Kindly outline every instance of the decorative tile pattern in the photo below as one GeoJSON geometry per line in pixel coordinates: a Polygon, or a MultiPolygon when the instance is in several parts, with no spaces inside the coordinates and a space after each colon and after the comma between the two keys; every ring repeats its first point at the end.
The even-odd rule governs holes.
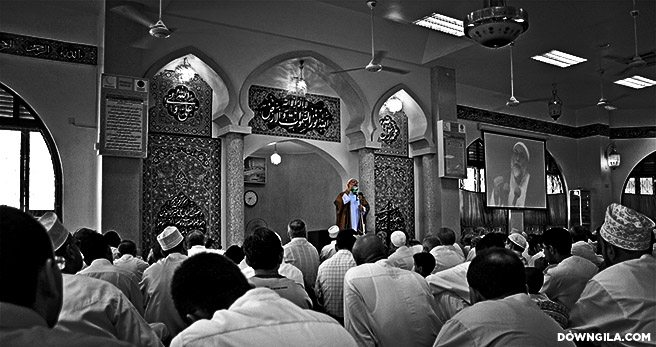
{"type": "Polygon", "coordinates": [[[147,252],[156,240],[156,235],[162,231],[165,226],[176,225],[184,235],[192,229],[200,229],[219,244],[221,235],[220,228],[220,206],[221,196],[220,179],[221,175],[220,166],[220,139],[151,134],[149,138],[148,156],[143,165],[142,249],[147,252]]]}
{"type": "Polygon", "coordinates": [[[149,133],[163,133],[207,137],[211,137],[212,88],[197,74],[188,82],[183,83],[179,82],[176,72],[170,70],[166,70],[152,77],[150,90],[154,105],[149,110],[149,133]]]}
{"type": "Polygon", "coordinates": [[[408,119],[406,115],[402,110],[393,114],[388,112],[380,117],[380,125],[383,131],[377,140],[381,145],[381,149],[375,153],[380,154],[393,155],[397,156],[408,157],[408,119]]]}
{"type": "Polygon", "coordinates": [[[96,46],[66,42],[23,35],[19,35],[5,32],[0,32],[0,53],[50,60],[92,65],[97,65],[98,48],[96,46]]]}
{"type": "Polygon", "coordinates": [[[241,245],[244,239],[244,187],[243,168],[244,162],[243,158],[244,134],[228,133],[224,140],[226,156],[226,211],[226,231],[225,233],[227,246],[236,244],[241,245]]]}
{"type": "Polygon", "coordinates": [[[457,118],[478,122],[503,126],[561,136],[573,138],[582,138],[594,136],[606,136],[612,139],[629,138],[656,138],[656,126],[638,127],[611,128],[606,124],[592,124],[579,127],[575,127],[547,122],[516,116],[499,113],[457,105],[457,118]]]}
{"type": "Polygon", "coordinates": [[[320,140],[327,141],[340,142],[341,137],[340,130],[340,99],[316,94],[307,94],[303,97],[288,95],[287,90],[258,86],[251,86],[249,90],[248,103],[254,114],[254,118],[248,123],[252,128],[252,133],[320,140]]]}
{"type": "Polygon", "coordinates": [[[413,159],[386,155],[381,155],[377,154],[374,159],[375,163],[375,169],[374,173],[376,194],[375,197],[377,209],[376,210],[376,232],[389,246],[389,237],[394,230],[404,230],[408,235],[409,239],[415,239],[414,182],[414,170],[413,159]]]}

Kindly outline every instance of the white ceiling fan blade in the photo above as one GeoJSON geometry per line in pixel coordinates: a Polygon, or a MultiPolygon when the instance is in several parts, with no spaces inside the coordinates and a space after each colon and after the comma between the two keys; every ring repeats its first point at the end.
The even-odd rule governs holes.
{"type": "Polygon", "coordinates": [[[126,4],[128,3],[110,8],[110,11],[118,14],[124,17],[149,28],[154,22],[147,17],[137,8],[137,4],[126,4]]]}

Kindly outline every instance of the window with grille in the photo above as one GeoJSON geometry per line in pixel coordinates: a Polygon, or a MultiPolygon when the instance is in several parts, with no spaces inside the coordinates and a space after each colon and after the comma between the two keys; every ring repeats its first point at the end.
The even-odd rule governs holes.
{"type": "MultiPolygon", "coordinates": [[[[477,139],[468,146],[467,151],[467,179],[460,179],[460,189],[476,192],[485,192],[485,164],[484,147],[482,139],[477,139]]],[[[550,153],[546,152],[545,158],[546,162],[547,195],[564,194],[564,182],[559,169],[550,153]]]]}
{"type": "Polygon", "coordinates": [[[637,195],[655,195],[654,191],[656,183],[656,151],[643,159],[631,172],[625,184],[623,192],[626,194],[637,195]]]}
{"type": "Polygon", "coordinates": [[[3,187],[0,191],[0,204],[18,208],[35,216],[39,216],[48,211],[56,212],[62,218],[62,172],[58,155],[55,149],[54,142],[45,126],[36,113],[24,100],[9,88],[0,83],[0,181],[3,187]]]}

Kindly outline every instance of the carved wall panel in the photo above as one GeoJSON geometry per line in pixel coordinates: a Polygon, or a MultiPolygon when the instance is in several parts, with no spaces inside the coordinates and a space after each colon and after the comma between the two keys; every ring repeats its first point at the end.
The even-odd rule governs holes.
{"type": "Polygon", "coordinates": [[[320,140],[327,141],[340,142],[341,138],[340,129],[340,99],[316,94],[306,94],[302,97],[288,94],[287,90],[258,86],[251,86],[249,90],[248,104],[254,113],[254,118],[248,123],[252,128],[252,133],[320,140]]]}
{"type": "Polygon", "coordinates": [[[220,139],[151,134],[149,140],[148,157],[144,160],[143,169],[142,248],[146,253],[156,240],[156,236],[168,225],[176,225],[185,236],[190,230],[197,229],[204,231],[206,235],[220,244],[220,174],[220,139]]]}
{"type": "Polygon", "coordinates": [[[412,158],[386,155],[376,154],[374,160],[375,166],[374,170],[375,184],[376,215],[375,218],[376,232],[389,246],[389,237],[394,230],[402,230],[406,232],[409,239],[413,239],[415,235],[414,184],[414,167],[412,158]]]}
{"type": "Polygon", "coordinates": [[[149,133],[164,133],[205,137],[211,137],[212,88],[197,74],[188,82],[179,82],[177,75],[174,71],[166,70],[152,77],[150,90],[153,100],[153,104],[149,111],[149,133]]]}
{"type": "Polygon", "coordinates": [[[394,113],[387,112],[380,117],[380,125],[382,129],[382,132],[377,140],[381,143],[381,149],[377,151],[377,154],[383,154],[408,157],[408,119],[406,115],[402,110],[394,113]]]}

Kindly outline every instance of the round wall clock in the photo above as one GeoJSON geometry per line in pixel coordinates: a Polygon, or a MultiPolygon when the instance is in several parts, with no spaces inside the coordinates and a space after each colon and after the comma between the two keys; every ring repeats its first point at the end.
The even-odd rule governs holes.
{"type": "Polygon", "coordinates": [[[258,201],[258,196],[256,192],[252,190],[247,190],[244,194],[244,201],[246,205],[247,206],[251,207],[256,205],[258,201]]]}

